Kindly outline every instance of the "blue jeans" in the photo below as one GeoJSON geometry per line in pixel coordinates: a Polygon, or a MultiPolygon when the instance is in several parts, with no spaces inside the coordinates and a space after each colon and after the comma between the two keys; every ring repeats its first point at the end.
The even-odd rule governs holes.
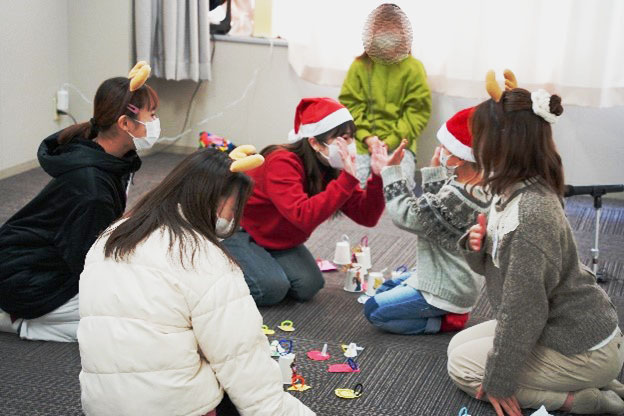
{"type": "Polygon", "coordinates": [[[398,278],[386,281],[377,291],[375,295],[367,300],[364,306],[364,313],[367,319],[375,326],[385,331],[398,334],[428,334],[440,332],[441,319],[447,312],[428,304],[420,291],[404,283],[410,274],[406,273],[398,278]]]}
{"type": "Polygon", "coordinates": [[[306,301],[312,298],[324,285],[324,278],[313,256],[303,244],[291,249],[281,250],[272,250],[266,249],[256,244],[248,233],[241,229],[232,236],[222,242],[228,251],[237,261],[241,267],[253,298],[258,306],[266,306],[278,303],[288,296],[300,301],[306,301]]]}

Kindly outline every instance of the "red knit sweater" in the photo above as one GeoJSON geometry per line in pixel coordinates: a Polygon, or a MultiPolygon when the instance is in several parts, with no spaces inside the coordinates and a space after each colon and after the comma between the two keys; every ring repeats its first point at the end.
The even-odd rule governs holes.
{"type": "Polygon", "coordinates": [[[376,225],[383,212],[385,205],[382,179],[374,174],[368,181],[366,190],[362,190],[357,179],[343,171],[338,178],[329,182],[325,190],[311,197],[305,191],[305,172],[302,160],[295,154],[286,150],[276,150],[268,155],[264,164],[260,167],[248,172],[255,182],[253,193],[246,205],[241,225],[260,246],[269,249],[281,250],[295,247],[305,242],[316,228],[339,210],[358,224],[371,227],[376,225]]]}

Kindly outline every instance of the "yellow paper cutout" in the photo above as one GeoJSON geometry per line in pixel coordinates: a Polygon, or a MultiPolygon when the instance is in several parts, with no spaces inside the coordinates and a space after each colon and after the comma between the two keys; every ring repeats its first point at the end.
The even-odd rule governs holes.
{"type": "Polygon", "coordinates": [[[271,329],[269,329],[267,325],[262,325],[262,330],[265,335],[271,335],[275,334],[275,331],[271,329]]]}
{"type": "Polygon", "coordinates": [[[357,392],[352,389],[343,388],[339,388],[335,390],[335,393],[338,397],[346,399],[353,399],[358,398],[362,395],[361,391],[357,392]]]}
{"type": "Polygon", "coordinates": [[[280,330],[287,332],[292,332],[296,329],[293,326],[293,322],[289,320],[284,320],[278,327],[280,330]]]}

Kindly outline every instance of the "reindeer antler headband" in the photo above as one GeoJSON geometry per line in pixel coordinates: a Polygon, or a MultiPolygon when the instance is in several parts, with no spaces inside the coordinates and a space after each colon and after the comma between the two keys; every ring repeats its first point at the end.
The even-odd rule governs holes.
{"type": "Polygon", "coordinates": [[[150,75],[151,71],[151,67],[144,61],[140,61],[129,71],[128,78],[131,79],[129,89],[131,92],[136,90],[143,86],[145,82],[150,75]]]}
{"type": "Polygon", "coordinates": [[[229,168],[233,172],[242,172],[250,170],[260,166],[264,163],[264,157],[256,152],[256,148],[252,145],[240,145],[230,152],[229,157],[234,160],[229,168]]]}
{"type": "MultiPolygon", "coordinates": [[[[496,76],[494,70],[489,70],[486,75],[486,89],[488,93],[494,101],[499,102],[503,93],[499,85],[496,80],[496,76]]],[[[517,81],[515,76],[513,72],[508,69],[504,69],[505,91],[509,91],[517,87],[517,81]]]]}
{"type": "MultiPolygon", "coordinates": [[[[532,109],[534,113],[552,125],[558,120],[558,116],[550,112],[550,104],[551,94],[542,89],[540,89],[531,93],[532,109]]],[[[488,93],[495,102],[499,102],[503,93],[496,80],[495,74],[493,70],[489,70],[486,75],[486,89],[488,93]]],[[[516,78],[512,71],[508,69],[504,69],[505,87],[506,92],[518,87],[516,78]]]]}

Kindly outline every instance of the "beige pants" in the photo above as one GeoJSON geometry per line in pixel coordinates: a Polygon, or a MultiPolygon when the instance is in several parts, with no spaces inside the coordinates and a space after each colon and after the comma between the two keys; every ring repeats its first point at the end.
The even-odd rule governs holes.
{"type": "MultiPolygon", "coordinates": [[[[548,411],[562,408],[568,393],[592,387],[601,388],[617,377],[624,363],[624,338],[621,331],[609,343],[600,349],[570,356],[564,355],[554,350],[539,345],[535,347],[526,361],[524,368],[518,376],[518,389],[515,394],[522,408],[538,408],[543,404],[548,411]]],[[[452,338],[448,347],[448,371],[452,380],[461,390],[474,397],[484,377],[486,361],[489,352],[492,348],[496,324],[494,319],[461,331],[452,338]]]]}

